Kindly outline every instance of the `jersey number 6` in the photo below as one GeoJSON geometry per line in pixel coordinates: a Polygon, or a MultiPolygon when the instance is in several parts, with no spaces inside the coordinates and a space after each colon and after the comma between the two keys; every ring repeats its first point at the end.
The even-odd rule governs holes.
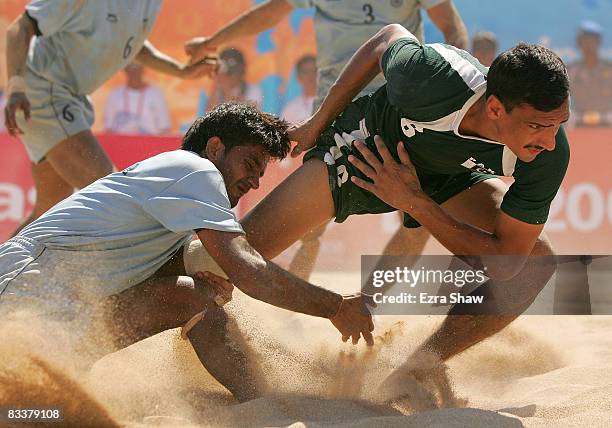
{"type": "Polygon", "coordinates": [[[129,57],[132,52],[132,46],[131,44],[134,38],[134,36],[130,36],[132,37],[129,37],[124,48],[123,54],[123,58],[126,59],[129,57]]]}

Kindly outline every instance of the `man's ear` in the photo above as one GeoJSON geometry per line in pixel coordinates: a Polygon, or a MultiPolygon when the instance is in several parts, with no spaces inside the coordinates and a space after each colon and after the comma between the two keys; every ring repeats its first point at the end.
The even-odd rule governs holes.
{"type": "Polygon", "coordinates": [[[506,112],[505,108],[502,102],[494,95],[492,95],[487,98],[486,103],[486,112],[487,116],[491,119],[496,120],[500,119],[502,115],[506,112]]]}
{"type": "Polygon", "coordinates": [[[208,139],[205,151],[206,156],[210,161],[215,162],[223,158],[225,154],[225,147],[221,139],[216,136],[214,136],[208,139]]]}

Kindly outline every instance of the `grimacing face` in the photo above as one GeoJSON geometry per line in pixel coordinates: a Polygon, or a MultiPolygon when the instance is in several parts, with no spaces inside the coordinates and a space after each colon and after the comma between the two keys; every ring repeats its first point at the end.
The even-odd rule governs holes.
{"type": "Polygon", "coordinates": [[[252,144],[235,146],[227,150],[219,138],[213,137],[208,141],[206,152],[208,158],[212,161],[222,174],[229,199],[232,207],[236,206],[241,197],[250,190],[258,188],[260,179],[263,175],[270,160],[270,156],[265,151],[263,146],[252,144]]]}
{"type": "Polygon", "coordinates": [[[493,96],[494,100],[487,100],[488,105],[488,109],[495,108],[497,112],[488,111],[489,117],[494,119],[498,134],[498,140],[505,145],[523,162],[531,162],[544,150],[551,151],[555,149],[556,141],[556,135],[561,125],[569,120],[569,98],[557,109],[547,112],[540,111],[527,104],[518,105],[508,112],[497,98],[493,96]],[[492,113],[496,117],[491,117],[492,113]]]}

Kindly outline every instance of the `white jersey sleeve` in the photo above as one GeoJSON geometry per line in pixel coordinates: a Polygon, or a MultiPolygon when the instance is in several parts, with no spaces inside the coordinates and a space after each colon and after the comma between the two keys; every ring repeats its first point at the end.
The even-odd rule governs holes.
{"type": "Polygon", "coordinates": [[[220,231],[244,233],[233,212],[225,189],[225,185],[221,174],[215,170],[195,171],[176,181],[159,193],[151,197],[145,202],[143,207],[146,212],[152,216],[167,229],[176,233],[180,233],[202,229],[211,229],[220,231]]]}

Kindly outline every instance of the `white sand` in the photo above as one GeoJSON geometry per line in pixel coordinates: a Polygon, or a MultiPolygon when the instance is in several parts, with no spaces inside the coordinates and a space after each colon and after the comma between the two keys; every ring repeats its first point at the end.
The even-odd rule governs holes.
{"type": "MultiPolygon", "coordinates": [[[[337,334],[328,321],[292,314],[249,299],[237,293],[234,306],[247,305],[251,316],[240,321],[272,386],[273,392],[267,397],[239,404],[200,366],[189,344],[179,338],[177,330],[164,333],[104,358],[94,366],[89,379],[79,382],[84,391],[68,388],[73,397],[65,397],[68,402],[82,399],[80,394],[88,394],[88,401],[98,403],[117,421],[133,427],[166,426],[337,426],[364,427],[368,426],[437,427],[528,427],[561,426],[612,427],[612,316],[523,316],[500,334],[467,351],[449,362],[449,374],[456,396],[467,400],[467,407],[442,409],[413,413],[404,407],[390,408],[376,405],[376,389],[384,377],[403,362],[410,353],[441,321],[442,317],[379,317],[377,333],[389,332],[384,338],[379,338],[374,350],[366,351],[364,344],[356,348],[341,343],[337,334]]],[[[338,289],[356,280],[354,276],[325,275],[313,281],[338,289]]],[[[90,404],[91,412],[98,408],[90,404]]]]}

